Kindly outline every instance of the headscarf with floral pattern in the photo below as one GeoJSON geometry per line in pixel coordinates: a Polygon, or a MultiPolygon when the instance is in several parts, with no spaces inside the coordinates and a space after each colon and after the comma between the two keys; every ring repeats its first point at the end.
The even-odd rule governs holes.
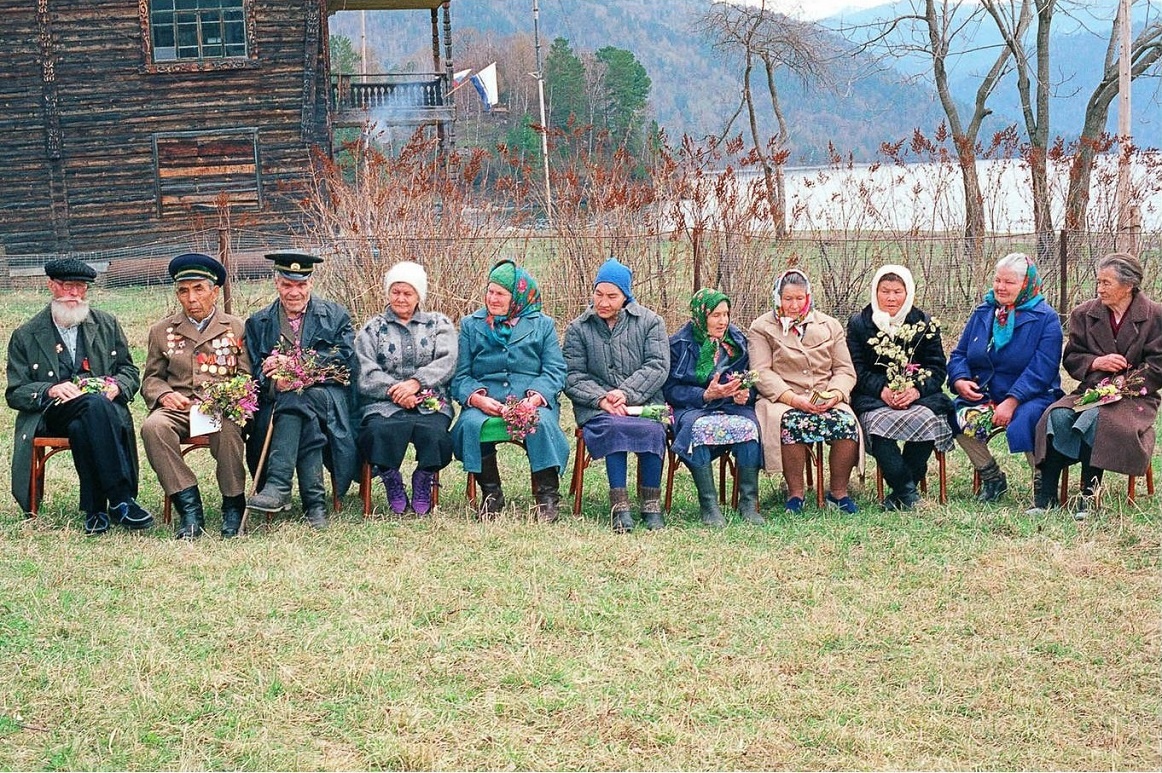
{"type": "Polygon", "coordinates": [[[486,321],[494,338],[500,343],[506,344],[511,336],[512,329],[521,318],[542,310],[542,303],[537,282],[525,269],[518,267],[512,260],[502,260],[493,266],[489,274],[488,282],[502,287],[511,293],[512,297],[508,311],[504,316],[496,316],[490,313],[486,314],[486,321]]]}
{"type": "Polygon", "coordinates": [[[1043,298],[1041,293],[1042,285],[1036,264],[1026,255],[1026,270],[1023,284],[1013,304],[1009,305],[1002,304],[997,301],[994,291],[990,289],[985,295],[984,300],[995,307],[992,329],[992,343],[994,351],[1001,349],[1011,341],[1015,328],[1016,312],[1029,310],[1038,304],[1043,298]]]}
{"type": "Polygon", "coordinates": [[[784,335],[793,332],[801,341],[806,329],[806,318],[813,307],[813,301],[810,282],[806,274],[798,269],[792,268],[783,272],[776,280],[772,297],[772,305],[774,316],[780,320],[784,335]],[[790,316],[783,314],[781,295],[783,289],[787,282],[787,278],[792,275],[796,275],[802,278],[805,287],[806,299],[803,307],[798,314],[790,316]]]}
{"type": "Polygon", "coordinates": [[[721,339],[716,339],[709,336],[707,318],[723,301],[730,307],[730,298],[716,289],[702,288],[693,295],[690,302],[694,339],[700,346],[699,354],[695,369],[695,375],[699,382],[709,382],[715,367],[718,348],[722,346],[730,359],[734,359],[742,350],[741,344],[735,340],[728,326],[721,339]]]}

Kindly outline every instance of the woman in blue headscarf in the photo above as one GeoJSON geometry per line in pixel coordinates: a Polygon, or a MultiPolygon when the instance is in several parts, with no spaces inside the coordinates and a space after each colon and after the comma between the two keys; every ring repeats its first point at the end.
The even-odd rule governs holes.
{"type": "Polygon", "coordinates": [[[1025,452],[1031,467],[1036,425],[1045,409],[1061,395],[1059,372],[1064,336],[1056,311],[1043,299],[1038,271],[1031,257],[1022,253],[1010,253],[996,263],[993,287],[970,317],[948,362],[948,382],[957,396],[954,402],[959,422],[957,440],[980,475],[982,484],[978,502],[996,502],[1007,490],[1007,480],[987,446],[987,438],[980,437],[967,422],[971,415],[992,408],[992,428],[1004,428],[1010,453],[1025,452]]]}
{"type": "Polygon", "coordinates": [[[559,473],[567,465],[569,445],[559,425],[559,395],[565,384],[566,367],[553,320],[542,312],[541,298],[535,278],[510,260],[498,262],[489,273],[484,307],[461,321],[457,364],[451,385],[452,395],[463,407],[452,431],[453,450],[466,471],[474,473],[483,493],[479,516],[490,519],[501,511],[505,503],[496,456],[496,443],[504,439],[494,436],[492,426],[484,426],[488,419],[501,417],[509,397],[521,402],[540,416],[534,431],[523,440],[530,461],[538,518],[549,523],[557,519],[559,499],[559,473]]]}

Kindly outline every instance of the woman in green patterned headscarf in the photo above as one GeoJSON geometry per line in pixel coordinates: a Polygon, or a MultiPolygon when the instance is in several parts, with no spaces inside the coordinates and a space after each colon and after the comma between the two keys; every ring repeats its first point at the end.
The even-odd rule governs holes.
{"type": "Polygon", "coordinates": [[[564,387],[566,368],[553,320],[542,313],[537,283],[529,273],[508,259],[495,264],[489,275],[484,307],[461,320],[457,366],[451,387],[452,395],[463,407],[452,430],[453,450],[468,472],[474,473],[482,491],[480,517],[492,517],[499,513],[505,504],[495,452],[497,439],[489,433],[482,439],[485,422],[492,417],[503,418],[508,401],[523,403],[526,411],[534,408],[538,417],[535,431],[522,440],[529,457],[538,516],[545,521],[556,520],[559,500],[559,474],[566,466],[570,447],[559,425],[559,393],[564,387]]]}
{"type": "Polygon", "coordinates": [[[690,301],[691,320],[670,338],[671,363],[669,376],[663,390],[666,400],[674,409],[674,451],[691,470],[697,490],[702,519],[705,524],[717,527],[726,525],[719,506],[711,465],[712,459],[732,451],[738,468],[739,512],[743,519],[760,525],[764,521],[757,511],[758,471],[762,459],[756,418],[754,412],[752,383],[746,339],[742,331],[730,322],[730,299],[724,294],[714,289],[701,289],[690,301]]]}

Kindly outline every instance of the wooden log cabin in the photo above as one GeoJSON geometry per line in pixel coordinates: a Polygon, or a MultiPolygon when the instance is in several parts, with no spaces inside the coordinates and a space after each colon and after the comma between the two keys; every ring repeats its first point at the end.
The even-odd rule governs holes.
{"type": "Polygon", "coordinates": [[[451,28],[447,0],[0,0],[0,36],[5,53],[0,59],[0,250],[8,255],[80,252],[134,245],[215,225],[220,212],[265,226],[278,221],[294,226],[312,164],[331,152],[333,128],[359,124],[371,109],[413,93],[410,109],[394,113],[401,124],[434,126],[444,140],[451,142],[451,28]],[[341,10],[426,11],[431,19],[433,72],[373,78],[361,84],[330,76],[328,16],[341,10]]]}

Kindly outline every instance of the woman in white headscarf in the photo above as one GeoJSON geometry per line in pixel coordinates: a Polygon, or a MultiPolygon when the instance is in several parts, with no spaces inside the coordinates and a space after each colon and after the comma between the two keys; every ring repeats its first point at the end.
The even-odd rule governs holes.
{"type": "Polygon", "coordinates": [[[934,446],[945,452],[953,446],[951,399],[943,392],[947,369],[938,323],[915,305],[914,279],[907,267],[886,264],[877,271],[871,283],[870,304],[850,318],[847,328],[847,343],[858,380],[850,400],[865,432],[869,448],[891,490],[882,504],[887,509],[909,510],[920,501],[917,485],[924,477],[934,446]]]}

